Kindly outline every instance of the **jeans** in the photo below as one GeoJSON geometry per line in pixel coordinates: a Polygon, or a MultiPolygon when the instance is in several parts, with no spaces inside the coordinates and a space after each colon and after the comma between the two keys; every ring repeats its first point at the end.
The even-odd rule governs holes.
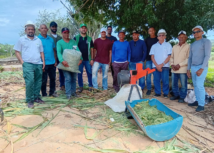
{"type": "Polygon", "coordinates": [[[163,67],[162,70],[162,72],[159,72],[156,68],[156,70],[157,71],[153,72],[154,76],[154,83],[155,89],[155,93],[161,95],[161,79],[163,83],[163,91],[164,95],[168,95],[169,91],[169,68],[167,67],[163,67]]]}
{"type": "Polygon", "coordinates": [[[50,80],[49,83],[50,87],[49,94],[50,95],[54,94],[55,90],[55,86],[56,82],[55,84],[56,76],[56,66],[55,68],[54,64],[50,65],[46,65],[45,68],[45,72],[43,72],[42,77],[42,87],[41,85],[42,96],[47,96],[46,89],[47,81],[48,75],[50,80]]]}
{"type": "MultiPolygon", "coordinates": [[[[141,61],[139,62],[130,62],[129,65],[129,70],[136,70],[136,64],[138,63],[142,63],[143,65],[143,62],[141,61]]],[[[145,77],[139,79],[139,86],[142,88],[140,89],[144,89],[145,85],[144,80],[145,82],[144,78],[145,77]]]]}
{"type": "Polygon", "coordinates": [[[88,79],[89,87],[90,87],[94,86],[92,84],[92,68],[89,61],[82,61],[81,65],[79,65],[79,71],[82,73],[78,73],[78,83],[79,87],[83,87],[83,79],[82,74],[83,76],[83,69],[85,65],[85,67],[88,79]]]}
{"type": "Polygon", "coordinates": [[[204,106],[205,104],[205,91],[204,84],[208,70],[208,67],[204,68],[203,73],[199,76],[196,75],[196,73],[201,67],[201,65],[197,66],[191,66],[191,72],[192,78],[194,89],[194,90],[196,97],[197,102],[198,100],[198,105],[200,106],[204,106]]]}
{"type": "Polygon", "coordinates": [[[26,92],[26,102],[33,102],[36,98],[40,97],[40,93],[42,82],[42,64],[35,64],[24,62],[22,66],[23,66],[23,76],[25,80],[26,92]]]}
{"type": "Polygon", "coordinates": [[[65,86],[65,76],[64,78],[63,70],[59,69],[58,68],[59,74],[60,87],[65,86]]]}
{"type": "MultiPolygon", "coordinates": [[[[151,73],[146,76],[146,80],[147,90],[151,90],[152,84],[151,83],[151,79],[152,73],[151,73]]],[[[146,61],[146,64],[144,65],[144,69],[148,68],[152,69],[152,61],[146,61]]],[[[143,77],[142,80],[143,84],[142,85],[142,89],[144,89],[145,85],[145,77],[143,77]]],[[[154,78],[153,81],[154,83],[154,78]]]]}
{"type": "Polygon", "coordinates": [[[182,100],[183,99],[186,97],[187,93],[187,74],[185,73],[172,73],[172,90],[175,97],[179,96],[182,100]],[[178,82],[179,78],[181,83],[181,88],[179,92],[178,82]]]}
{"type": "Polygon", "coordinates": [[[122,63],[114,63],[116,62],[112,63],[113,68],[114,72],[113,82],[113,86],[116,92],[118,92],[119,91],[119,87],[118,83],[117,78],[118,73],[122,70],[128,70],[128,64],[129,66],[128,62],[122,63]]]}
{"type": "Polygon", "coordinates": [[[101,66],[102,70],[102,78],[103,76],[102,81],[102,86],[104,90],[107,90],[108,88],[108,73],[109,65],[107,64],[103,64],[98,62],[94,62],[92,69],[92,83],[94,88],[97,89],[98,89],[97,76],[98,71],[100,68],[101,66]]]}
{"type": "Polygon", "coordinates": [[[76,81],[77,73],[67,71],[63,70],[63,72],[65,79],[65,84],[66,96],[70,96],[76,92],[76,81]]]}

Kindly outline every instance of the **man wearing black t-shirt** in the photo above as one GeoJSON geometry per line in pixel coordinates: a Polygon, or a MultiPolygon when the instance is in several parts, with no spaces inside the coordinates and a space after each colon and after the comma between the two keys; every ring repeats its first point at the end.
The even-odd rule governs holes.
{"type": "Polygon", "coordinates": [[[93,87],[92,82],[92,66],[94,62],[93,55],[93,49],[94,45],[92,39],[92,38],[87,35],[87,25],[83,23],[83,24],[80,25],[80,34],[74,37],[74,41],[75,39],[78,45],[78,49],[79,48],[82,54],[83,61],[82,62],[79,66],[79,71],[82,73],[78,73],[78,80],[79,88],[79,92],[80,94],[83,90],[83,76],[82,78],[83,72],[83,68],[85,67],[87,74],[89,86],[89,91],[93,90],[90,88],[93,87]]]}
{"type": "MultiPolygon", "coordinates": [[[[112,44],[116,41],[117,41],[117,38],[111,35],[112,31],[112,27],[110,26],[108,26],[107,29],[107,33],[106,38],[110,40],[111,40],[112,44]]],[[[113,68],[111,63],[111,68],[112,76],[114,76],[114,73],[113,68]]]]}
{"type": "MultiPolygon", "coordinates": [[[[157,36],[156,36],[155,32],[156,32],[154,28],[152,27],[150,27],[148,31],[148,32],[150,36],[151,37],[146,38],[145,42],[147,46],[147,52],[146,63],[144,67],[144,68],[148,68],[152,69],[152,63],[151,56],[150,54],[149,56],[150,50],[152,46],[153,45],[158,42],[157,36]]],[[[149,74],[146,76],[147,92],[146,94],[149,95],[151,94],[151,74],[149,74]]],[[[143,77],[144,79],[144,85],[143,85],[145,88],[145,77],[143,77]]]]}

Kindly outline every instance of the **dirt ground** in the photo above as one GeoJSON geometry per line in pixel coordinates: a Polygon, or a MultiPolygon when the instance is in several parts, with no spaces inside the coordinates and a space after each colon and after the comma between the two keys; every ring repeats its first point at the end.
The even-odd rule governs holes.
{"type": "MultiPolygon", "coordinates": [[[[91,153],[97,152],[102,149],[121,149],[121,152],[135,152],[141,150],[141,151],[151,146],[157,148],[163,147],[166,142],[155,142],[143,134],[136,133],[126,134],[128,132],[118,131],[105,124],[97,123],[94,119],[96,115],[100,116],[100,111],[105,109],[108,106],[95,106],[94,108],[81,111],[75,108],[70,107],[66,107],[54,119],[49,126],[47,126],[38,136],[39,129],[36,130],[31,134],[16,143],[12,143],[20,137],[20,132],[24,130],[12,125],[11,127],[10,134],[11,142],[8,143],[5,139],[0,139],[0,153],[8,153],[12,152],[19,153],[91,153]],[[99,134],[92,140],[89,139],[99,130],[99,134]],[[87,136],[84,130],[85,125],[92,128],[88,128],[87,136]],[[80,117],[82,115],[88,117],[86,118],[80,117]],[[74,113],[69,113],[65,111],[71,111],[74,113]]],[[[160,97],[158,100],[174,111],[180,114],[184,117],[183,125],[176,137],[179,140],[184,140],[199,148],[210,151],[214,151],[214,129],[212,113],[214,109],[214,105],[213,102],[207,105],[204,112],[200,113],[196,113],[194,108],[188,107],[186,103],[183,104],[160,97]],[[212,109],[211,113],[207,113],[212,109]],[[209,114],[204,116],[203,114],[209,114]]],[[[23,99],[25,96],[25,91],[24,84],[8,84],[0,87],[0,94],[10,96],[12,101],[15,99],[23,99]]],[[[5,119],[12,124],[16,124],[28,127],[32,127],[37,125],[43,121],[42,116],[32,115],[26,115],[24,116],[8,117],[5,119]]],[[[0,125],[0,138],[4,135],[8,128],[8,125],[0,125]]],[[[45,116],[50,116],[58,113],[58,110],[45,111],[45,116]]],[[[109,87],[112,88],[112,78],[110,72],[108,76],[109,87]]],[[[214,88],[206,88],[206,90],[210,95],[214,95],[214,88]]],[[[98,80],[100,87],[101,85],[101,75],[99,73],[98,80]]],[[[151,96],[144,96],[144,98],[154,98],[151,96]]],[[[85,73],[84,75],[84,81],[87,81],[85,73]]],[[[129,120],[134,124],[136,124],[134,120],[129,120]]]]}

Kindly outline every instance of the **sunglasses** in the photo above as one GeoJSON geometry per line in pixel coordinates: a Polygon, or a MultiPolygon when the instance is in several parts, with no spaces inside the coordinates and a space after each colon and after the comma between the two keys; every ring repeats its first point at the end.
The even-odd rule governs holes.
{"type": "Polygon", "coordinates": [[[194,34],[202,32],[200,31],[193,31],[192,33],[194,34]]]}
{"type": "Polygon", "coordinates": [[[166,35],[158,35],[158,37],[164,37],[166,35]]]}

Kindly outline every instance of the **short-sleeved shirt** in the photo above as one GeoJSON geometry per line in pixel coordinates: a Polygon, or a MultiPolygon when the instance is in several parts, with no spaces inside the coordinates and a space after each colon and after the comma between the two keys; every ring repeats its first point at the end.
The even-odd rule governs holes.
{"type": "Polygon", "coordinates": [[[47,36],[45,39],[41,34],[37,37],[42,41],[44,51],[45,61],[45,65],[51,65],[55,63],[55,58],[54,53],[55,45],[54,41],[51,37],[47,35],[47,36]]]}
{"type": "MultiPolygon", "coordinates": [[[[88,61],[89,60],[88,55],[88,50],[89,52],[88,48],[88,44],[89,42],[87,40],[87,36],[85,37],[80,36],[79,39],[78,46],[82,54],[83,61],[88,61]]],[[[94,46],[92,39],[90,43],[90,48],[93,48],[94,46]]],[[[74,37],[74,40],[76,40],[76,37],[74,37]]]]}
{"type": "Polygon", "coordinates": [[[99,38],[95,40],[94,45],[94,49],[98,50],[97,51],[96,56],[94,61],[104,64],[108,64],[110,60],[109,59],[109,51],[112,50],[112,42],[108,39],[103,40],[100,38],[99,38]]]}
{"type": "MultiPolygon", "coordinates": [[[[171,56],[172,51],[172,47],[170,43],[166,42],[164,42],[161,44],[158,42],[152,46],[150,53],[150,55],[154,55],[154,58],[156,62],[158,65],[163,63],[170,54],[171,56]]],[[[168,67],[170,66],[169,62],[167,63],[162,67],[168,67]]],[[[153,67],[155,67],[154,63],[153,62],[153,67]]]]}
{"type": "Polygon", "coordinates": [[[17,51],[21,52],[22,56],[22,60],[25,62],[35,64],[43,64],[41,57],[41,52],[43,52],[43,48],[41,40],[36,36],[33,37],[35,38],[31,39],[33,40],[29,39],[26,35],[21,37],[20,38],[16,44],[15,45],[13,49],[17,51]]]}
{"type": "Polygon", "coordinates": [[[114,43],[116,40],[117,42],[117,38],[113,36],[108,37],[107,35],[106,38],[110,40],[110,41],[114,43]]]}
{"type": "Polygon", "coordinates": [[[158,41],[157,37],[153,38],[149,37],[145,39],[145,41],[147,48],[147,54],[146,59],[147,61],[151,61],[151,55],[149,55],[150,51],[152,46],[158,42],[158,41]]]}

